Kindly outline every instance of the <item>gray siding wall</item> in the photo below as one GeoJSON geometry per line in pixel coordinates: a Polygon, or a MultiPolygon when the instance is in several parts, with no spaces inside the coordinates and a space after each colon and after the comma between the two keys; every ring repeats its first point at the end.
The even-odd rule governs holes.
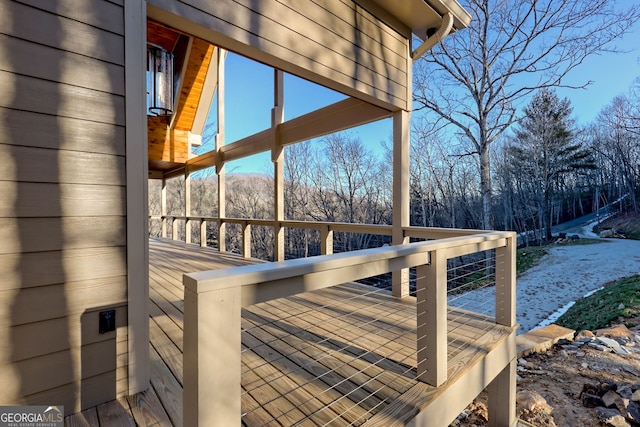
{"type": "Polygon", "coordinates": [[[123,395],[127,392],[127,305],[124,67],[124,24],[123,1],[89,0],[0,0],[0,131],[0,385],[0,403],[63,404],[68,414],[123,395]],[[117,332],[98,334],[98,312],[105,309],[116,309],[117,332]]]}
{"type": "Polygon", "coordinates": [[[391,109],[411,109],[407,82],[410,76],[409,41],[352,0],[149,0],[149,4],[158,7],[149,9],[151,16],[228,49],[348,94],[391,109]]]}

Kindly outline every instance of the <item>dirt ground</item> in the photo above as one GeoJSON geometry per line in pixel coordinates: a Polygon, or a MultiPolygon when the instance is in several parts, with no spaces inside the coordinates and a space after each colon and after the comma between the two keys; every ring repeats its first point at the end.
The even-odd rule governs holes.
{"type": "MultiPolygon", "coordinates": [[[[519,418],[535,426],[546,427],[554,426],[563,427],[587,427],[608,425],[600,422],[596,407],[588,407],[583,404],[583,394],[604,385],[612,385],[622,393],[626,390],[630,394],[640,387],[640,331],[619,326],[614,334],[605,332],[597,336],[610,336],[618,341],[623,342],[625,347],[631,354],[621,355],[600,350],[587,345],[580,346],[576,350],[574,343],[561,343],[544,353],[530,355],[520,359],[518,365],[518,382],[517,387],[518,397],[517,414],[519,418]],[[545,400],[536,399],[536,393],[545,400]]],[[[461,427],[487,426],[486,398],[481,395],[453,425],[461,427]]]]}

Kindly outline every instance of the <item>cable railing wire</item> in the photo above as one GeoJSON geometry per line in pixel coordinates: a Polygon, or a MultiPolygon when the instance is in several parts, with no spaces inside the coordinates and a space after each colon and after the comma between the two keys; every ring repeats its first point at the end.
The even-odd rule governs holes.
{"type": "MultiPolygon", "coordinates": [[[[244,368],[243,373],[258,370],[270,364],[276,364],[297,355],[306,362],[295,368],[262,377],[243,385],[243,394],[252,394],[280,379],[297,375],[306,380],[295,379],[297,386],[261,405],[274,403],[311,384],[320,382],[327,385],[321,392],[297,404],[303,405],[314,399],[323,399],[329,402],[306,414],[298,423],[311,419],[322,411],[328,411],[333,421],[342,420],[344,414],[337,411],[335,406],[345,407],[347,412],[374,398],[383,388],[395,386],[404,377],[415,375],[415,363],[408,363],[417,357],[417,351],[403,352],[388,348],[399,336],[397,332],[379,340],[377,345],[364,349],[353,341],[363,339],[375,332],[368,329],[375,326],[379,336],[398,328],[394,323],[386,321],[389,317],[405,313],[407,308],[400,307],[393,310],[381,310],[379,317],[371,317],[369,311],[388,305],[385,301],[372,302],[366,298],[380,294],[389,294],[391,287],[385,276],[367,291],[340,299],[340,303],[352,309],[348,312],[339,313],[325,320],[305,321],[307,337],[316,336],[321,339],[309,339],[308,344],[297,348],[293,353],[281,354],[259,365],[244,368]],[[370,356],[378,357],[373,362],[366,365],[368,370],[378,367],[380,371],[358,384],[354,379],[362,374],[354,365],[370,356]],[[401,370],[400,374],[390,382],[383,382],[379,380],[387,371],[379,366],[384,361],[388,361],[391,356],[401,370]],[[335,345],[337,336],[348,331],[354,336],[339,346],[335,345]],[[320,357],[312,357],[318,346],[329,345],[320,357]],[[338,389],[348,390],[335,399],[331,393],[338,389]],[[317,366],[324,366],[319,375],[311,376],[317,366]],[[385,358],[376,353],[383,349],[387,350],[385,358]],[[331,383],[330,378],[336,374],[340,381],[331,383]],[[338,354],[337,363],[327,361],[338,354]],[[370,384],[381,384],[376,388],[370,384]]],[[[450,265],[448,271],[448,299],[450,307],[448,334],[464,327],[467,314],[461,310],[483,311],[478,309],[486,306],[495,309],[495,257],[481,256],[474,260],[464,262],[460,260],[450,265]],[[472,292],[475,296],[474,301],[465,301],[464,296],[472,292]]],[[[276,343],[285,343],[295,333],[287,331],[301,328],[298,319],[311,316],[316,311],[334,309],[334,302],[330,299],[325,302],[313,303],[302,298],[292,297],[288,303],[292,313],[277,317],[276,312],[284,313],[269,302],[263,304],[264,309],[253,314],[258,318],[242,329],[243,334],[252,334],[253,330],[275,329],[269,333],[273,338],[260,343],[260,347],[270,347],[276,343]],[[284,322],[290,326],[281,326],[284,322]]],[[[395,398],[390,394],[368,409],[347,425],[358,425],[395,398]]],[[[463,350],[470,343],[449,339],[449,353],[454,354],[463,350]]],[[[414,289],[417,279],[415,275],[408,281],[414,289]]],[[[296,405],[278,416],[283,417],[295,409],[296,405]]],[[[255,408],[244,413],[243,418],[259,409],[255,408]]],[[[415,327],[408,332],[416,335],[415,327]]],[[[243,353],[253,349],[245,348],[243,353]]]]}

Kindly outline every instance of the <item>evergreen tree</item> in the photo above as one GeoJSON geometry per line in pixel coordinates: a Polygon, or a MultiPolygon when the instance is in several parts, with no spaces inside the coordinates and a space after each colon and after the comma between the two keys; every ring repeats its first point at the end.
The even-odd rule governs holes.
{"type": "Polygon", "coordinates": [[[514,174],[525,182],[531,197],[536,205],[541,227],[547,240],[552,239],[552,200],[562,178],[569,173],[580,173],[595,167],[591,152],[576,141],[574,123],[570,116],[572,109],[568,99],[560,100],[554,91],[542,88],[534,97],[524,111],[525,115],[516,125],[515,136],[508,150],[511,156],[514,174]]]}

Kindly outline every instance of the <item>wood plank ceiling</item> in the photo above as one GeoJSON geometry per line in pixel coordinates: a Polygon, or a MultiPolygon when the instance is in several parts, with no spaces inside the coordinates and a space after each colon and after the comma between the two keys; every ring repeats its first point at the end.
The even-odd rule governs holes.
{"type": "Polygon", "coordinates": [[[194,128],[196,113],[201,101],[206,76],[215,54],[215,46],[203,40],[189,36],[149,19],[147,26],[147,43],[160,46],[174,54],[174,81],[178,82],[179,86],[174,103],[174,112],[172,116],[148,116],[148,144],[149,170],[165,172],[183,166],[190,157],[189,138],[190,133],[196,136],[200,135],[201,130],[194,128]]]}

